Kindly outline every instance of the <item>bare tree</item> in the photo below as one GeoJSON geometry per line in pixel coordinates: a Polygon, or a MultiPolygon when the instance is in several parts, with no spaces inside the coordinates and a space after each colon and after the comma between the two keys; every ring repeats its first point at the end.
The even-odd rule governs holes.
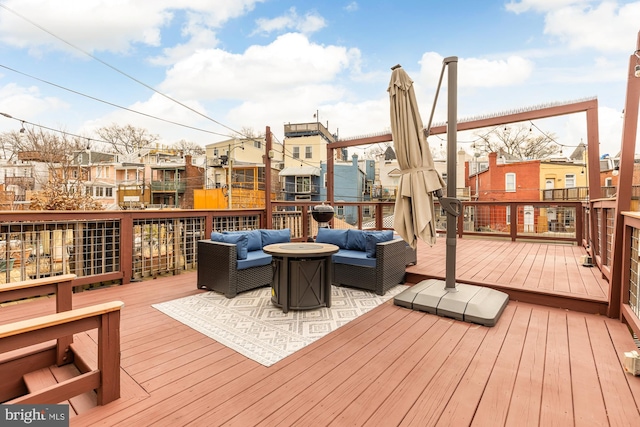
{"type": "Polygon", "coordinates": [[[113,125],[100,128],[96,131],[99,136],[110,145],[109,150],[114,153],[119,154],[126,154],[135,153],[150,146],[159,139],[159,136],[150,133],[145,129],[141,128],[137,128],[131,125],[120,126],[114,123],[113,125]]]}
{"type": "Polygon", "coordinates": [[[260,139],[265,137],[265,133],[264,131],[260,132],[256,131],[251,127],[246,127],[246,126],[241,128],[239,133],[242,140],[243,139],[260,139]]]}
{"type": "Polygon", "coordinates": [[[15,144],[14,149],[17,158],[29,161],[44,163],[49,173],[42,176],[38,175],[34,177],[37,181],[41,190],[32,195],[30,209],[35,210],[99,210],[103,208],[86,193],[84,182],[88,175],[88,171],[82,167],[77,160],[77,155],[86,150],[86,143],[82,138],[72,137],[66,134],[58,134],[46,132],[41,128],[26,128],[24,132],[14,140],[15,144]]]}
{"type": "Polygon", "coordinates": [[[500,127],[487,134],[475,134],[482,140],[474,144],[476,149],[485,153],[502,151],[520,159],[541,159],[560,152],[562,148],[555,141],[554,135],[551,133],[544,134],[531,132],[531,129],[523,125],[518,126],[500,127]]]}
{"type": "Polygon", "coordinates": [[[189,155],[194,156],[203,155],[206,153],[205,149],[196,143],[182,139],[174,144],[173,147],[177,150],[181,151],[183,155],[189,155]]]}

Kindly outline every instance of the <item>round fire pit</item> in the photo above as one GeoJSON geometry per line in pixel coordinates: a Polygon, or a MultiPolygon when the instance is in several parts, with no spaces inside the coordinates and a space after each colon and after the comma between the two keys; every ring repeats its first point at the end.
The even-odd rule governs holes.
{"type": "Polygon", "coordinates": [[[335,212],[332,206],[327,205],[323,204],[314,206],[311,211],[312,216],[315,221],[318,222],[318,228],[329,228],[329,222],[334,216],[335,212]]]}

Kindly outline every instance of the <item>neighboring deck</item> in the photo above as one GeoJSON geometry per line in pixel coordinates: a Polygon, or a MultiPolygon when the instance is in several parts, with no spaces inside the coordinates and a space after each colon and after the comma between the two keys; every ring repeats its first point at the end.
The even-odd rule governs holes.
{"type": "MultiPolygon", "coordinates": [[[[626,326],[614,319],[562,309],[511,301],[495,327],[488,328],[396,307],[390,301],[267,369],[152,308],[151,304],[201,292],[195,289],[195,272],[185,274],[73,295],[75,307],[116,299],[126,302],[122,314],[122,398],[104,407],[94,408],[72,419],[71,426],[152,425],[157,426],[272,425],[318,426],[371,425],[459,426],[466,425],[638,425],[640,421],[640,377],[631,377],[622,370],[622,353],[636,348],[626,326]]],[[[471,281],[497,276],[491,283],[513,283],[524,288],[561,285],[559,269],[550,284],[546,279],[550,272],[539,272],[532,260],[526,276],[535,284],[514,279],[524,267],[506,267],[498,277],[498,253],[505,264],[533,253],[556,257],[552,265],[572,264],[565,250],[572,247],[541,245],[535,250],[522,243],[467,240],[459,240],[458,276],[471,281]],[[475,261],[479,268],[466,267],[465,252],[493,258],[475,261]]],[[[0,308],[0,323],[50,312],[55,304],[51,298],[0,308]]],[[[435,275],[444,270],[444,254],[440,242],[433,248],[420,245],[417,266],[409,268],[416,279],[416,270],[435,275]]],[[[581,267],[585,272],[598,270],[581,267]]]]}

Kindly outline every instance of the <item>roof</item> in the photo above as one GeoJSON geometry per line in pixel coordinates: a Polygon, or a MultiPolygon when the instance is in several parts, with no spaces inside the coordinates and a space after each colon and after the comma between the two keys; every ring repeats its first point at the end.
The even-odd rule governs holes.
{"type": "Polygon", "coordinates": [[[291,167],[285,168],[279,172],[279,176],[310,176],[308,175],[316,176],[320,176],[320,169],[316,167],[312,166],[304,166],[300,167],[291,167]]]}

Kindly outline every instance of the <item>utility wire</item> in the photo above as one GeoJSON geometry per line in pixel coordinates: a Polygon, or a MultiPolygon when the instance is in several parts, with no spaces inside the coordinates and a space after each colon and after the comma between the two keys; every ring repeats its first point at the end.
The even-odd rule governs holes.
{"type": "Polygon", "coordinates": [[[13,72],[61,89],[87,98],[99,102],[115,107],[131,112],[168,123],[211,134],[232,138],[233,136],[203,129],[165,119],[132,109],[91,96],[83,93],[57,84],[28,74],[4,65],[0,64],[0,68],[3,68],[13,72]]]}
{"type": "Polygon", "coordinates": [[[236,134],[242,135],[242,133],[237,131],[226,125],[206,115],[166,94],[163,93],[149,85],[110,64],[96,56],[85,50],[58,36],[44,27],[8,7],[4,4],[0,2],[0,7],[17,16],[46,33],[67,45],[79,51],[116,72],[128,78],[167,99],[195,113],[200,116],[217,124],[236,134]]]}

